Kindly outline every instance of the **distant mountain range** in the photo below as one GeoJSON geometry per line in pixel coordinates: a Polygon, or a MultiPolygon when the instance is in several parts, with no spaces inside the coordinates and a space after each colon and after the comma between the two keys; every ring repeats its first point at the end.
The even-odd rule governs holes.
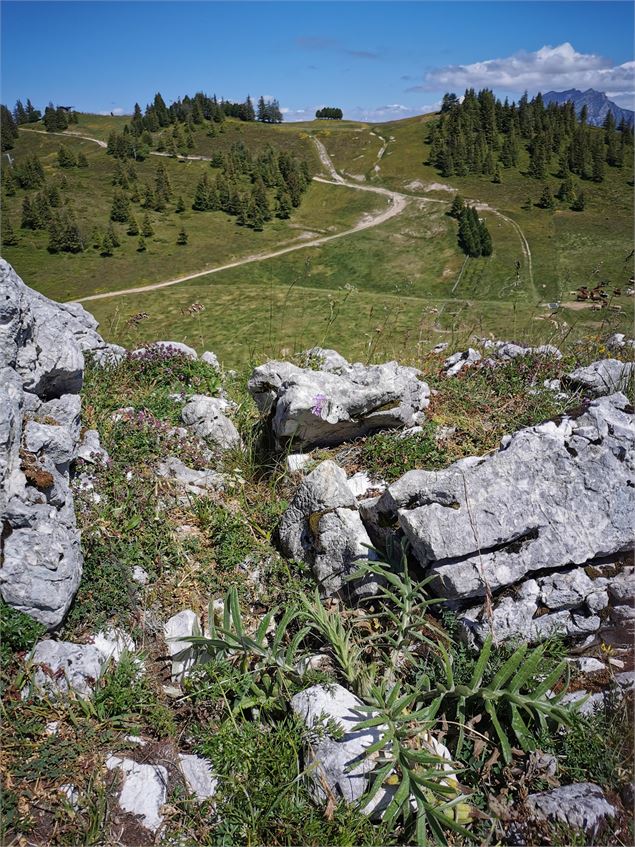
{"type": "Polygon", "coordinates": [[[618,126],[623,116],[628,123],[633,124],[635,113],[631,110],[622,108],[612,101],[603,93],[590,88],[584,92],[574,89],[561,92],[550,91],[543,95],[543,99],[546,105],[552,102],[562,104],[568,101],[573,101],[578,115],[585,104],[588,110],[588,121],[589,125],[601,126],[608,112],[612,112],[618,126]]]}

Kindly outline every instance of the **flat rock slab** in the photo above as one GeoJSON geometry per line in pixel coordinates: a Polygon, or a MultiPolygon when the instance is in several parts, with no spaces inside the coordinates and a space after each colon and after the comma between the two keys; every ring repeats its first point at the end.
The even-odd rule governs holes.
{"type": "Polygon", "coordinates": [[[105,764],[108,770],[120,770],[123,778],[118,797],[118,803],[121,809],[138,819],[141,825],[152,832],[156,832],[162,825],[164,818],[161,810],[167,799],[168,770],[162,766],[151,764],[140,764],[131,759],[118,757],[113,755],[108,757],[105,764]]]}
{"type": "Polygon", "coordinates": [[[635,365],[631,363],[625,363],[615,359],[607,359],[594,362],[588,366],[579,368],[568,374],[562,381],[571,389],[579,390],[593,396],[603,396],[612,394],[616,392],[626,392],[635,375],[635,365]]]}
{"type": "Polygon", "coordinates": [[[395,361],[380,365],[350,364],[333,350],[314,353],[310,367],[303,368],[287,362],[271,361],[255,369],[247,385],[261,412],[267,415],[276,444],[281,449],[291,445],[298,448],[338,444],[379,429],[399,429],[422,422],[431,391],[416,368],[399,366],[395,361]]]}
{"type": "Polygon", "coordinates": [[[503,439],[499,451],[489,456],[462,460],[440,472],[410,471],[387,489],[379,499],[362,510],[372,539],[385,538],[388,531],[406,536],[419,563],[435,575],[437,592],[446,598],[465,600],[518,582],[533,571],[553,570],[628,551],[633,543],[631,522],[635,503],[633,410],[624,394],[616,394],[592,401],[580,415],[527,428],[503,439]]]}
{"type": "Polygon", "coordinates": [[[215,795],[218,784],[218,779],[214,777],[211,762],[204,758],[191,754],[179,754],[179,764],[188,789],[196,798],[199,802],[203,802],[211,798],[215,795]]]}
{"type": "Polygon", "coordinates": [[[607,820],[617,816],[618,810],[608,801],[601,787],[591,783],[577,783],[534,794],[528,796],[526,803],[537,817],[579,829],[591,836],[595,836],[607,820]]]}

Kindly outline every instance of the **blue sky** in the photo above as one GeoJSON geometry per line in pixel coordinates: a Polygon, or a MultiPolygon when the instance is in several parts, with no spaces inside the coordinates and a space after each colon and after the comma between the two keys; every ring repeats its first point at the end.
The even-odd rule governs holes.
{"type": "Polygon", "coordinates": [[[633,5],[629,2],[513,2],[299,2],[27,2],[2,2],[2,101],[12,105],[19,96],[41,107],[51,100],[83,111],[129,113],[137,100],[143,107],[159,89],[168,102],[183,94],[201,90],[241,101],[248,94],[278,97],[288,121],[309,118],[320,105],[340,106],[348,118],[381,120],[433,110],[446,90],[461,92],[467,84],[492,87],[500,96],[518,97],[526,87],[530,92],[592,87],[607,91],[620,105],[632,107],[635,88],[633,81],[633,5]]]}

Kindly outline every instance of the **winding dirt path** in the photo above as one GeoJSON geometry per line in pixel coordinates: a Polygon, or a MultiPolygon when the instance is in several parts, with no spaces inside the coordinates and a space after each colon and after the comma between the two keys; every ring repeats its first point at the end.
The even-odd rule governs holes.
{"type": "MultiPolygon", "coordinates": [[[[368,191],[384,196],[390,201],[386,210],[377,214],[366,216],[353,227],[336,234],[315,239],[262,254],[251,255],[227,264],[162,282],[118,291],[88,296],[75,302],[84,302],[150,291],[171,286],[207,275],[251,263],[265,260],[310,247],[320,246],[333,240],[379,225],[400,214],[406,207],[409,201],[414,198],[431,202],[446,202],[435,198],[427,198],[420,195],[401,193],[377,186],[357,183],[346,180],[337,172],[325,146],[316,136],[312,135],[311,139],[315,145],[320,161],[329,175],[330,179],[317,176],[312,179],[323,183],[343,186],[356,190],[368,191]]],[[[512,219],[485,203],[477,203],[477,208],[484,210],[496,215],[513,227],[519,237],[523,254],[527,264],[530,284],[534,288],[532,257],[528,241],[519,225],[512,219]]],[[[50,132],[20,126],[19,130],[46,135],[56,135],[64,137],[74,137],[93,142],[103,149],[107,149],[107,143],[99,139],[74,132],[50,132]]],[[[178,155],[177,159],[187,161],[211,161],[211,157],[178,155]]],[[[378,155],[378,161],[384,155],[388,141],[375,133],[371,133],[379,138],[384,144],[378,155]]],[[[169,153],[150,150],[150,156],[171,157],[169,153]]]]}

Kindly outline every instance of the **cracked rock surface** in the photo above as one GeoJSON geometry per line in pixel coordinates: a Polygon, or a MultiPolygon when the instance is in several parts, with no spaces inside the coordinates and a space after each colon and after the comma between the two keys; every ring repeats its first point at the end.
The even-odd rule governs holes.
{"type": "Polygon", "coordinates": [[[461,460],[442,472],[412,471],[393,484],[364,513],[372,537],[385,538],[388,532],[404,533],[421,565],[436,575],[437,593],[450,599],[479,597],[516,583],[534,571],[555,570],[633,549],[631,519],[635,502],[633,410],[625,396],[619,393],[592,401],[578,417],[568,417],[524,429],[503,439],[500,449],[492,455],[461,460]]]}
{"type": "Polygon", "coordinates": [[[333,350],[309,351],[309,359],[316,367],[303,368],[287,362],[271,361],[255,369],[247,385],[261,412],[268,415],[272,434],[280,449],[291,443],[296,448],[338,444],[376,430],[402,428],[421,423],[430,395],[429,386],[420,379],[421,373],[415,368],[401,366],[394,362],[377,365],[350,364],[333,350]]]}

